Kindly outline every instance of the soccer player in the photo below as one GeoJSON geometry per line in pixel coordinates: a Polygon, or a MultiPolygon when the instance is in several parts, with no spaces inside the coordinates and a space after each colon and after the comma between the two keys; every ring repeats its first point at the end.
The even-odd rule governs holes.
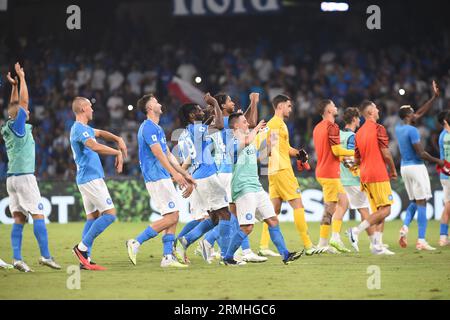
{"type": "Polygon", "coordinates": [[[70,142],[74,160],[76,164],[77,170],[76,182],[82,197],[87,219],[82,234],[82,239],[78,244],[74,246],[72,251],[80,263],[82,269],[91,270],[105,270],[105,268],[92,262],[90,256],[94,240],[110,225],[116,220],[116,211],[104,179],[104,173],[101,161],[99,155],[108,155],[116,157],[115,166],[117,173],[121,173],[123,166],[123,157],[127,155],[127,150],[123,139],[109,132],[92,128],[87,123],[93,119],[93,110],[91,102],[87,98],[81,97],[75,97],[72,103],[72,109],[76,118],[70,132],[70,142]],[[117,143],[118,150],[97,142],[96,138],[101,138],[105,140],[117,143]]]}
{"type": "Polygon", "coordinates": [[[399,116],[403,123],[399,123],[395,128],[395,134],[398,142],[401,158],[401,163],[400,172],[403,179],[410,203],[406,211],[406,215],[402,226],[400,230],[399,244],[403,248],[407,247],[407,240],[408,228],[417,210],[418,213],[418,238],[416,245],[416,250],[435,250],[425,239],[427,225],[426,208],[427,200],[432,197],[429,175],[423,160],[435,163],[442,167],[445,161],[434,157],[425,151],[420,141],[420,135],[419,131],[415,126],[418,120],[430,110],[434,101],[439,95],[439,90],[434,80],[432,84],[433,90],[433,97],[415,112],[411,106],[407,105],[401,107],[399,111],[399,116]]]}
{"type": "MultiPolygon", "coordinates": [[[[445,246],[449,245],[448,234],[448,225],[450,213],[450,183],[449,176],[442,173],[440,173],[440,178],[443,189],[444,197],[444,207],[440,223],[440,235],[439,246],[445,246]]],[[[442,111],[438,116],[438,122],[442,125],[443,129],[439,137],[440,159],[447,161],[450,161],[450,111],[442,111]]]]}
{"type": "Polygon", "coordinates": [[[333,101],[327,99],[319,102],[318,109],[323,120],[317,124],[313,131],[313,138],[317,156],[316,178],[322,187],[325,210],[323,216],[320,229],[320,236],[319,247],[327,249],[328,243],[329,226],[331,222],[332,232],[332,236],[329,244],[339,252],[351,252],[343,243],[340,237],[340,233],[343,217],[348,207],[348,200],[340,179],[340,158],[354,156],[354,151],[343,148],[340,143],[340,135],[339,126],[335,123],[335,119],[338,115],[338,110],[333,101]]]}
{"type": "MultiPolygon", "coordinates": [[[[354,170],[352,171],[349,169],[354,167],[351,158],[350,160],[341,162],[340,167],[340,175],[341,181],[349,202],[349,206],[351,209],[358,210],[361,216],[361,220],[367,219],[370,213],[370,205],[366,194],[361,190],[361,186],[359,174],[359,170],[354,170]]],[[[346,149],[351,150],[355,150],[355,131],[360,125],[360,113],[358,108],[350,107],[344,111],[343,118],[345,126],[343,130],[340,130],[340,136],[341,146],[346,149]]],[[[374,227],[370,227],[366,230],[370,240],[370,248],[372,249],[374,242],[374,227]]]]}
{"type": "Polygon", "coordinates": [[[172,254],[174,245],[176,228],[179,218],[179,197],[171,178],[183,189],[188,188],[190,184],[196,184],[192,178],[185,170],[180,167],[176,158],[167,147],[164,131],[159,125],[160,117],[162,113],[162,106],[153,94],[146,94],[137,102],[138,108],[148,117],[141,125],[138,132],[139,160],[146,187],[158,210],[161,214],[163,218],[148,226],[142,233],[135,238],[127,241],[128,254],[131,262],[136,266],[136,259],[138,250],[141,244],[163,232],[162,243],[163,241],[163,257],[161,263],[161,267],[166,267],[185,268],[187,265],[179,263],[172,254]]]}
{"type": "MultiPolygon", "coordinates": [[[[397,180],[397,173],[392,156],[388,148],[389,139],[385,127],[377,123],[379,116],[379,111],[375,103],[368,101],[364,101],[361,105],[360,109],[365,121],[355,136],[355,164],[360,166],[360,176],[362,189],[367,193],[371,207],[372,213],[367,219],[365,219],[356,227],[348,229],[348,237],[354,249],[359,252],[358,243],[358,235],[369,227],[378,225],[383,223],[385,218],[391,213],[391,206],[393,203],[393,197],[390,183],[390,179],[397,180]],[[388,172],[386,166],[389,166],[389,174],[388,172]]],[[[390,255],[395,254],[382,245],[380,237],[375,237],[372,254],[390,255]]]]}
{"type": "MultiPolygon", "coordinates": [[[[227,153],[227,147],[231,145],[232,133],[228,125],[228,117],[234,112],[235,104],[229,95],[221,93],[215,96],[222,111],[224,122],[224,128],[217,132],[210,134],[214,144],[215,155],[214,155],[216,164],[218,168],[218,176],[224,185],[227,192],[227,198],[229,202],[229,207],[231,214],[231,220],[235,228],[235,231],[239,230],[239,223],[236,217],[236,209],[235,205],[232,201],[231,192],[232,164],[229,151],[227,153]]],[[[251,93],[249,97],[250,99],[250,105],[243,115],[248,121],[250,128],[254,128],[257,124],[258,113],[257,108],[259,97],[259,93],[251,93]]],[[[242,243],[242,252],[239,258],[244,261],[257,263],[266,261],[268,257],[263,257],[255,254],[250,247],[249,239],[246,237],[242,243]]],[[[208,232],[203,240],[199,242],[202,253],[204,247],[211,248],[218,237],[218,225],[214,229],[208,232]]],[[[207,111],[212,109],[208,107],[207,111]]]]}
{"type": "Polygon", "coordinates": [[[240,113],[230,114],[229,123],[233,131],[235,139],[232,155],[234,160],[232,183],[232,199],[236,204],[237,214],[240,226],[240,230],[235,231],[223,260],[224,264],[229,265],[240,265],[240,263],[233,258],[236,251],[243,241],[252,231],[256,219],[266,222],[269,227],[270,236],[282,257],[284,263],[288,264],[300,258],[303,252],[288,252],[284,239],[279,227],[278,219],[268,195],[263,189],[259,180],[257,160],[257,148],[259,143],[255,139],[259,130],[265,127],[265,123],[263,119],[250,133],[249,124],[245,116],[240,113]]]}
{"type": "MultiPolygon", "coordinates": [[[[212,155],[212,141],[210,134],[217,130],[224,129],[223,116],[219,106],[217,100],[208,93],[205,96],[205,100],[208,105],[214,106],[214,119],[211,125],[205,124],[205,113],[199,105],[194,103],[184,104],[179,111],[179,116],[182,123],[186,128],[180,137],[185,142],[182,151],[185,155],[191,159],[194,168],[193,177],[197,182],[196,187],[192,193],[199,211],[207,211],[211,219],[205,219],[188,233],[176,241],[176,254],[179,261],[184,261],[187,248],[204,234],[214,228],[215,224],[219,226],[219,235],[220,247],[225,251],[228,247],[233,227],[228,209],[228,201],[226,191],[217,174],[217,168],[212,155]]],[[[208,252],[210,248],[206,248],[208,252]]]]}
{"type": "MultiPolygon", "coordinates": [[[[287,200],[294,210],[294,220],[296,227],[305,247],[305,254],[309,255],[321,253],[325,251],[323,248],[318,248],[313,245],[308,232],[308,228],[305,216],[305,211],[301,197],[301,191],[299,185],[292,168],[290,158],[296,157],[300,154],[300,150],[291,147],[289,141],[289,133],[285,121],[290,115],[293,106],[291,98],[285,95],[277,95],[272,101],[272,105],[274,109],[275,113],[273,117],[267,124],[268,129],[267,136],[267,143],[268,147],[271,151],[269,158],[268,170],[269,186],[269,195],[273,205],[276,215],[280,214],[282,202],[287,200]]],[[[265,256],[280,256],[268,248],[270,235],[267,223],[263,224],[263,228],[261,237],[259,254],[265,256]]]]}
{"type": "Polygon", "coordinates": [[[9,119],[1,129],[1,133],[5,142],[8,161],[7,179],[6,181],[7,191],[10,201],[9,205],[14,221],[11,233],[11,241],[13,252],[13,267],[22,272],[34,272],[22,259],[22,239],[24,226],[30,214],[33,220],[33,228],[40,250],[39,264],[55,269],[62,269],[52,257],[48,247],[48,238],[40,192],[34,175],[35,167],[35,144],[32,132],[32,125],[26,123],[29,119],[29,111],[28,106],[29,98],[24,69],[16,62],[15,69],[18,78],[13,79],[9,72],[7,78],[12,86],[11,96],[7,111],[9,119]],[[19,95],[19,81],[20,83],[20,98],[19,95]]]}

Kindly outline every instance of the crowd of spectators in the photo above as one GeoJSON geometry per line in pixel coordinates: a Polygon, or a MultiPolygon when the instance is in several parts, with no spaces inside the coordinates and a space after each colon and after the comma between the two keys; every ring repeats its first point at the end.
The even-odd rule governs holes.
{"type": "MultiPolygon", "coordinates": [[[[206,92],[226,92],[244,111],[249,103],[249,92],[260,93],[259,117],[269,120],[273,113],[270,101],[276,94],[285,93],[292,97],[295,109],[288,122],[292,146],[305,147],[314,159],[314,147],[312,143],[312,129],[320,119],[315,107],[319,99],[331,98],[341,110],[350,106],[357,106],[363,99],[372,99],[381,109],[381,123],[386,126],[391,138],[391,149],[397,164],[400,160],[393,129],[400,120],[397,115],[400,105],[409,104],[416,109],[431,97],[431,82],[434,78],[440,86],[441,96],[435,101],[432,111],[418,123],[424,145],[431,154],[438,155],[437,138],[440,129],[436,121],[436,113],[450,106],[450,50],[441,44],[432,46],[423,44],[413,48],[400,46],[381,47],[373,50],[355,45],[317,52],[305,44],[292,42],[283,47],[274,47],[268,39],[259,39],[244,45],[231,46],[216,39],[196,48],[180,41],[149,47],[142,43],[133,42],[119,51],[107,46],[94,52],[83,50],[66,50],[52,44],[52,38],[39,38],[36,46],[30,47],[25,38],[20,43],[30,95],[31,123],[35,126],[34,135],[36,143],[36,174],[41,179],[74,179],[75,169],[68,135],[74,119],[70,103],[75,96],[89,97],[94,102],[94,118],[92,126],[108,130],[122,136],[128,145],[129,156],[125,163],[123,176],[140,176],[136,136],[138,128],[144,117],[134,106],[141,95],[152,92],[162,101],[164,113],[160,121],[169,141],[173,130],[179,127],[177,112],[180,103],[166,88],[175,74],[206,92]],[[193,81],[198,75],[203,80],[199,85],[193,81]],[[398,93],[401,88],[407,92],[403,96],[398,93]]],[[[3,117],[2,124],[7,119],[6,106],[9,99],[9,85],[3,80],[0,102],[3,117]]],[[[5,179],[7,160],[4,144],[0,137],[0,179],[5,179]]],[[[107,157],[103,159],[106,176],[114,176],[114,159],[107,157]]],[[[5,61],[0,56],[0,71],[3,77],[13,61],[5,61]]]]}

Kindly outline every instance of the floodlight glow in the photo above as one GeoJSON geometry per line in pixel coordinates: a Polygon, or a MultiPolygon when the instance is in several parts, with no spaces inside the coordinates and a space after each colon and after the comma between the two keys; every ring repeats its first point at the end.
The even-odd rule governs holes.
{"type": "Polygon", "coordinates": [[[198,76],[195,78],[195,82],[198,84],[202,82],[202,78],[198,76]]]}
{"type": "Polygon", "coordinates": [[[128,110],[131,111],[134,109],[133,105],[128,105],[128,110]]]}
{"type": "Polygon", "coordinates": [[[342,12],[347,11],[349,10],[349,6],[348,3],[342,2],[322,2],[321,5],[321,10],[325,12],[329,12],[340,11],[342,12]]]}

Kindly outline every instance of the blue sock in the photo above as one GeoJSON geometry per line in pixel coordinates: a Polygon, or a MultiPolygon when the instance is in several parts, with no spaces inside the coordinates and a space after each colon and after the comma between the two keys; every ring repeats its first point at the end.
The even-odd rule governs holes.
{"type": "Polygon", "coordinates": [[[417,205],[416,203],[412,201],[407,208],[406,213],[406,215],[403,223],[407,226],[409,227],[409,226],[415,215],[417,209],[417,205]]]}
{"type": "Polygon", "coordinates": [[[426,210],[426,206],[418,206],[418,238],[421,239],[425,239],[427,224],[426,210]]]}
{"type": "Polygon", "coordinates": [[[18,224],[14,223],[12,228],[11,235],[11,241],[13,252],[13,256],[15,260],[22,260],[21,249],[22,241],[22,237],[24,225],[22,224],[18,224]]]}
{"type": "Polygon", "coordinates": [[[241,230],[238,231],[232,236],[226,254],[224,255],[224,259],[233,259],[234,255],[234,254],[241,244],[244,239],[247,238],[247,234],[241,230]]]}
{"type": "Polygon", "coordinates": [[[218,226],[215,226],[212,230],[208,231],[205,235],[205,240],[213,246],[214,246],[215,242],[218,240],[219,236],[218,226]]]}
{"type": "Polygon", "coordinates": [[[45,220],[43,219],[37,219],[39,220],[34,220],[33,224],[34,234],[38,242],[40,250],[41,256],[42,256],[48,260],[51,256],[48,247],[48,237],[47,230],[45,224],[45,220]]]}
{"type": "Polygon", "coordinates": [[[180,238],[187,234],[189,232],[198,225],[201,221],[197,220],[192,220],[186,224],[178,235],[177,238],[180,238]]]}
{"type": "Polygon", "coordinates": [[[201,222],[194,228],[188,233],[184,236],[187,241],[188,245],[192,244],[194,242],[207,232],[212,229],[213,229],[215,225],[214,224],[211,219],[206,219],[201,222]]]}
{"type": "Polygon", "coordinates": [[[219,234],[219,238],[221,246],[221,251],[226,254],[230,244],[231,238],[233,231],[233,226],[231,221],[229,220],[219,220],[218,226],[219,234]]]}
{"type": "Polygon", "coordinates": [[[99,236],[106,228],[114,222],[116,218],[114,215],[108,214],[103,214],[101,217],[97,218],[87,233],[82,239],[82,243],[88,247],[92,247],[95,238],[99,236]]]}
{"type": "Polygon", "coordinates": [[[287,248],[285,243],[284,238],[279,227],[279,225],[272,227],[269,226],[268,228],[271,240],[275,245],[276,246],[278,251],[283,257],[285,260],[288,256],[289,252],[287,248]]]}
{"type": "Polygon", "coordinates": [[[440,226],[440,235],[444,235],[448,236],[448,224],[445,224],[441,223],[440,226]]]}
{"type": "Polygon", "coordinates": [[[168,255],[172,254],[175,237],[173,234],[167,234],[162,237],[163,247],[163,255],[168,255]]]}
{"type": "MultiPolygon", "coordinates": [[[[235,229],[236,232],[240,230],[240,227],[239,222],[237,218],[234,214],[231,214],[231,218],[230,219],[234,225],[235,229]]],[[[241,245],[242,250],[245,250],[250,249],[250,245],[248,237],[245,237],[242,242],[241,245]]]]}
{"type": "MultiPolygon", "coordinates": [[[[82,233],[82,238],[87,234],[90,229],[92,225],[95,221],[95,219],[89,219],[87,220],[86,220],[82,233]]],[[[91,251],[92,247],[88,247],[88,255],[90,258],[91,254],[91,251]]]]}
{"type": "Polygon", "coordinates": [[[159,234],[150,226],[148,226],[141,234],[136,237],[136,240],[141,244],[146,241],[157,236],[159,234]]]}

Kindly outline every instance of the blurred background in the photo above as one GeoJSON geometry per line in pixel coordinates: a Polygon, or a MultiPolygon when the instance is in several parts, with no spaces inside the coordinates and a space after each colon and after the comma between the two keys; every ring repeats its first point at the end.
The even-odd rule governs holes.
{"type": "MultiPolygon", "coordinates": [[[[31,123],[35,126],[37,164],[36,173],[40,180],[74,180],[75,170],[69,140],[69,132],[74,119],[71,109],[72,98],[81,95],[95,100],[93,126],[111,131],[125,138],[129,151],[122,177],[140,176],[137,149],[136,132],[144,116],[134,107],[138,98],[145,93],[154,92],[165,108],[161,122],[169,141],[173,130],[180,127],[176,112],[183,101],[171,85],[176,77],[184,84],[212,94],[225,91],[243,111],[249,105],[249,92],[260,92],[259,117],[269,120],[273,113],[270,100],[279,93],[289,94],[295,103],[294,111],[288,122],[292,147],[306,147],[314,159],[311,130],[320,119],[315,107],[319,99],[331,98],[341,110],[350,106],[357,106],[363,99],[372,99],[381,109],[381,120],[391,136],[391,151],[399,164],[398,146],[392,134],[399,119],[397,113],[401,105],[410,104],[416,109],[431,97],[431,81],[436,79],[442,92],[432,111],[419,122],[423,145],[431,154],[438,155],[437,137],[441,129],[435,118],[439,111],[450,107],[450,26],[445,1],[347,1],[348,12],[326,12],[321,10],[321,1],[276,1],[282,5],[281,11],[233,15],[229,13],[180,16],[174,15],[174,0],[89,1],[23,0],[0,0],[0,99],[1,125],[7,119],[6,108],[11,90],[4,76],[17,60],[23,63],[30,92],[31,123]],[[370,4],[377,4],[381,9],[381,30],[369,30],[365,24],[369,16],[365,11],[370,4]],[[68,5],[77,4],[81,10],[81,30],[69,30],[66,25],[68,5]]],[[[0,179],[6,179],[7,158],[4,143],[0,136],[0,179]]],[[[114,157],[103,159],[106,176],[114,176],[114,157]]],[[[228,1],[216,0],[220,5],[228,1]]],[[[192,1],[186,0],[187,8],[192,1]]],[[[252,1],[244,0],[246,6],[252,1]]]]}

